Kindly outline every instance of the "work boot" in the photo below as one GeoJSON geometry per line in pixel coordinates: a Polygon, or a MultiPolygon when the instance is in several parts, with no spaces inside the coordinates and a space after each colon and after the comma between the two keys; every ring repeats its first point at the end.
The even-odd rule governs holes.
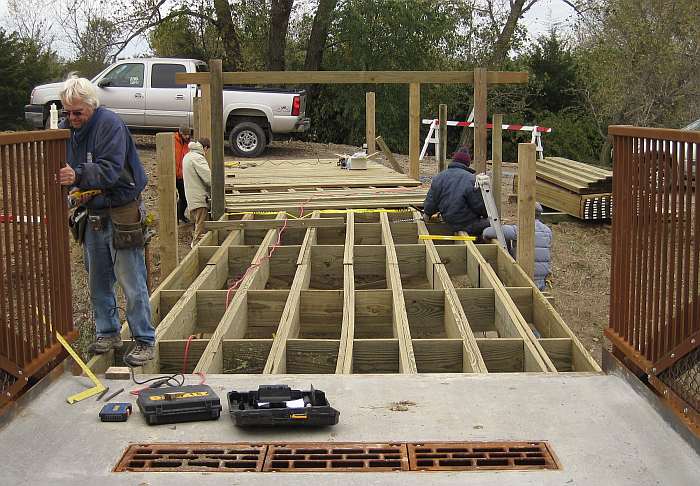
{"type": "Polygon", "coordinates": [[[108,352],[113,349],[118,349],[122,347],[122,340],[120,335],[113,336],[98,336],[95,342],[94,342],[88,346],[88,352],[92,354],[103,354],[108,352]]]}
{"type": "Polygon", "coordinates": [[[142,366],[154,358],[154,354],[155,346],[137,341],[133,349],[124,357],[124,361],[130,366],[134,367],[138,367],[142,366]]]}

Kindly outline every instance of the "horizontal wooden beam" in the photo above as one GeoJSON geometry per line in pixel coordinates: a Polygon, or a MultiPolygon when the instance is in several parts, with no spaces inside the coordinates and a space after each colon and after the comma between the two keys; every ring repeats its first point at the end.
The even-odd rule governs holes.
{"type": "Polygon", "coordinates": [[[328,227],[345,227],[345,222],[344,218],[308,218],[306,219],[268,220],[241,220],[219,221],[211,221],[205,222],[205,228],[208,232],[212,230],[231,229],[266,230],[285,226],[288,228],[328,227]]]}
{"type": "MultiPolygon", "coordinates": [[[[438,84],[472,84],[474,79],[474,71],[273,71],[269,72],[228,72],[223,74],[223,80],[225,85],[248,84],[402,84],[415,83],[438,84]]],[[[487,71],[487,80],[488,84],[523,84],[528,82],[528,72],[487,71]]],[[[210,73],[176,73],[176,82],[194,84],[209,84],[210,73]]]]}

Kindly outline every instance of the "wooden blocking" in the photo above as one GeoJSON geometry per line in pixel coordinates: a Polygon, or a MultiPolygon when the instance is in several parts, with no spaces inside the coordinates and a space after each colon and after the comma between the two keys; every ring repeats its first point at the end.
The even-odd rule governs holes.
{"type": "Polygon", "coordinates": [[[207,253],[208,258],[204,260],[204,256],[201,253],[201,246],[188,253],[179,266],[175,268],[163,282],[161,289],[174,290],[185,290],[190,286],[205,267],[208,260],[214,254],[211,252],[207,253]]]}
{"type": "Polygon", "coordinates": [[[415,339],[440,338],[447,338],[445,326],[445,295],[444,291],[436,290],[404,290],[403,294],[409,325],[411,337],[415,339]]]}
{"type": "Polygon", "coordinates": [[[355,236],[354,243],[356,245],[381,245],[382,241],[381,236],[381,224],[377,223],[367,223],[357,222],[357,218],[361,216],[368,216],[365,214],[355,215],[356,223],[355,221],[354,232],[355,236]]]}
{"type": "MultiPolygon", "coordinates": [[[[470,273],[467,265],[468,255],[465,245],[442,245],[436,247],[439,256],[448,274],[453,285],[456,289],[478,287],[478,278],[474,278],[470,273]]],[[[478,269],[478,266],[473,267],[478,269]]]]}
{"type": "Polygon", "coordinates": [[[281,246],[276,248],[269,260],[269,276],[265,285],[265,289],[288,289],[291,287],[297,267],[297,263],[301,250],[301,246],[281,246]]]}
{"type": "Polygon", "coordinates": [[[343,289],[343,268],[344,246],[325,246],[313,245],[311,248],[311,255],[310,259],[311,269],[311,275],[309,285],[310,289],[328,290],[343,289]]]}
{"type": "Polygon", "coordinates": [[[426,246],[422,244],[416,244],[412,245],[395,245],[396,255],[398,261],[401,278],[401,282],[404,289],[432,289],[433,274],[431,265],[430,272],[427,271],[428,263],[426,253],[426,246]]]}
{"type": "Polygon", "coordinates": [[[240,374],[255,374],[262,373],[270,352],[272,345],[272,339],[225,339],[222,341],[223,363],[223,373],[240,374]]]}
{"type": "MultiPolygon", "coordinates": [[[[241,278],[246,271],[250,266],[255,255],[258,249],[258,246],[248,245],[233,245],[228,248],[228,272],[227,281],[235,281],[241,278]]],[[[232,282],[227,282],[224,287],[227,289],[232,282]]]]}
{"type": "Polygon", "coordinates": [[[340,341],[332,339],[288,339],[286,343],[286,373],[293,374],[330,374],[335,373],[337,362],[340,341]]]}
{"type": "Polygon", "coordinates": [[[518,309],[518,310],[527,323],[533,323],[533,287],[505,287],[508,293],[518,309]]]}
{"type": "Polygon", "coordinates": [[[289,293],[289,291],[281,290],[251,290],[247,292],[247,327],[244,338],[249,339],[272,339],[278,328],[289,293]]]}
{"type": "Polygon", "coordinates": [[[168,374],[184,372],[187,373],[192,373],[195,367],[209,342],[209,339],[193,339],[165,340],[161,339],[157,343],[159,350],[160,373],[168,374]]]}
{"type": "Polygon", "coordinates": [[[460,339],[413,339],[413,347],[418,373],[459,373],[463,372],[463,341],[460,339]]]}
{"type": "Polygon", "coordinates": [[[478,244],[474,245],[475,247],[486,262],[490,264],[495,269],[497,265],[499,245],[494,243],[492,244],[478,244]]]}
{"type": "MultiPolygon", "coordinates": [[[[397,244],[418,244],[418,229],[415,223],[411,222],[400,222],[394,223],[390,223],[390,227],[394,243],[397,244]]],[[[407,215],[401,215],[405,217],[407,215]]]]}
{"type": "Polygon", "coordinates": [[[355,290],[381,289],[388,289],[388,284],[386,270],[386,250],[384,246],[380,245],[372,246],[353,246],[353,252],[354,254],[353,263],[355,290]]]}
{"type": "Polygon", "coordinates": [[[391,290],[385,290],[363,291],[355,291],[355,315],[354,336],[359,339],[394,338],[393,323],[393,295],[391,290]]]}
{"type": "Polygon", "coordinates": [[[157,305],[152,304],[152,322],[155,328],[164,319],[180,298],[181,298],[185,291],[183,290],[161,290],[151,298],[153,299],[157,299],[157,305]]]}
{"type": "Polygon", "coordinates": [[[130,380],[131,376],[130,372],[129,367],[124,367],[110,366],[105,372],[105,379],[114,380],[130,380]]]}
{"type": "Polygon", "coordinates": [[[496,331],[495,318],[495,297],[493,289],[481,288],[468,289],[456,289],[460,302],[473,332],[492,332],[496,331]]]}
{"type": "Polygon", "coordinates": [[[343,245],[345,241],[345,236],[346,230],[344,226],[342,227],[321,227],[317,228],[317,245],[343,245]]]}
{"type": "Polygon", "coordinates": [[[299,322],[300,320],[299,338],[306,339],[340,339],[342,326],[343,310],[343,290],[302,290],[300,297],[299,322]]]}
{"type": "Polygon", "coordinates": [[[353,363],[352,372],[358,374],[368,373],[372,374],[393,373],[399,373],[399,346],[398,339],[355,339],[353,347],[353,363]]]}
{"type": "Polygon", "coordinates": [[[520,338],[499,338],[495,339],[485,338],[477,338],[476,341],[488,370],[490,373],[519,372],[528,371],[525,369],[524,348],[524,341],[520,338]]]}
{"type": "Polygon", "coordinates": [[[546,338],[544,339],[539,339],[539,342],[555,366],[558,372],[568,372],[575,371],[573,365],[573,350],[572,339],[568,338],[546,338]]]}
{"type": "Polygon", "coordinates": [[[201,333],[210,334],[216,329],[225,311],[226,299],[227,290],[202,290],[196,292],[196,303],[197,307],[196,320],[192,334],[197,334],[201,333]]]}

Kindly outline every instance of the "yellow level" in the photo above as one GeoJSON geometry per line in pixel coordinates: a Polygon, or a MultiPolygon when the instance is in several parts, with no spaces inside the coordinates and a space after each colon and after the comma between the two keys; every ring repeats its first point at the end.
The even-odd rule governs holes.
{"type": "Polygon", "coordinates": [[[100,393],[106,389],[106,388],[77,354],[63,337],[57,331],[56,333],[57,339],[71,356],[79,365],[83,371],[95,385],[95,386],[77,394],[67,397],[67,403],[72,404],[100,393]]]}
{"type": "Polygon", "coordinates": [[[476,240],[476,237],[470,236],[465,236],[457,235],[453,236],[445,235],[419,235],[419,240],[429,240],[452,241],[472,241],[476,240]]]}

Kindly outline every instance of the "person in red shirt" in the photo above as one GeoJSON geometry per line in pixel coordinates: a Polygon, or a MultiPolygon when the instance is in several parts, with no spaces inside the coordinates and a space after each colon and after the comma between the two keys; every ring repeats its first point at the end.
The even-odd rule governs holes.
{"type": "Polygon", "coordinates": [[[183,158],[188,151],[188,147],[191,137],[191,128],[187,126],[183,125],[178,130],[175,136],[175,150],[176,172],[176,186],[178,193],[178,198],[177,213],[178,221],[182,221],[184,223],[189,223],[189,221],[184,214],[187,207],[187,203],[184,186],[183,175],[183,158]]]}

